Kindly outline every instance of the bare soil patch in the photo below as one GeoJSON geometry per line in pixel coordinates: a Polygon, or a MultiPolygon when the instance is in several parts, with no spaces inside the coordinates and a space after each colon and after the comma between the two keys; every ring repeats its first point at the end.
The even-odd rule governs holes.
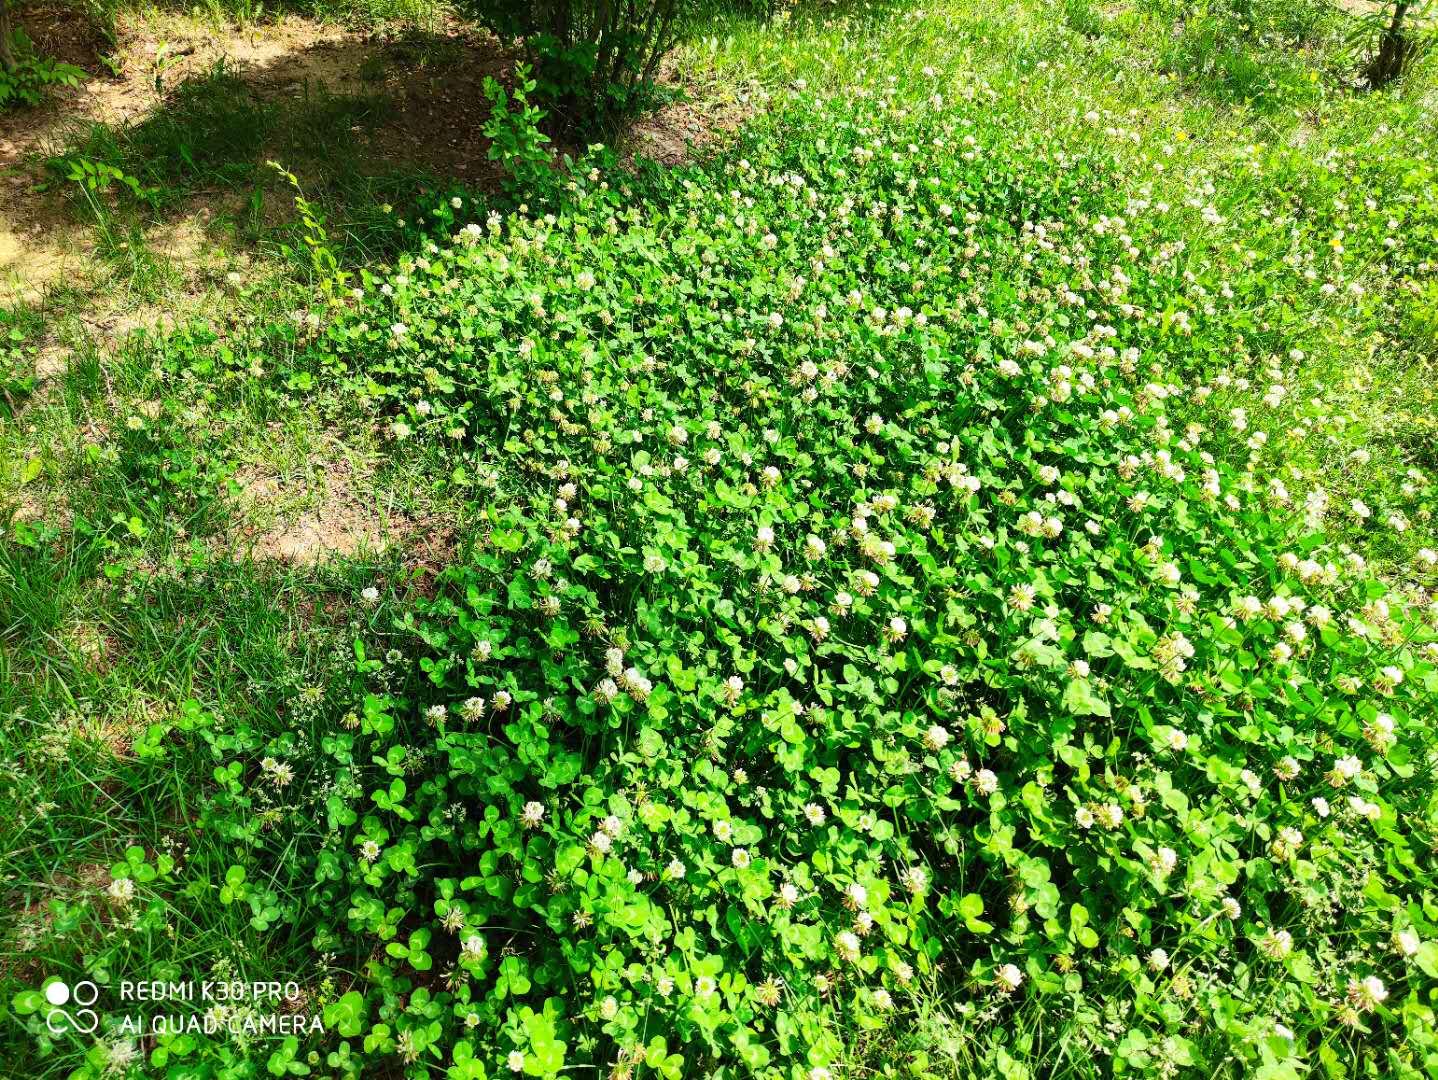
{"type": "Polygon", "coordinates": [[[235,503],[240,523],[226,542],[232,554],[261,561],[277,561],[298,565],[314,565],[335,557],[380,552],[413,533],[417,524],[402,513],[389,511],[376,499],[371,483],[375,462],[345,453],[345,448],[337,441],[312,453],[301,469],[292,470],[267,462],[246,466],[234,477],[241,491],[235,503]]]}

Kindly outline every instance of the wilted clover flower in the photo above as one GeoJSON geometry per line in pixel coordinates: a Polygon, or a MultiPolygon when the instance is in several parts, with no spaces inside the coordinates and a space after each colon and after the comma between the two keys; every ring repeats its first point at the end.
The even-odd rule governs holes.
{"type": "Polygon", "coordinates": [[[1095,807],[1094,812],[1096,818],[1103,827],[1110,829],[1116,829],[1123,824],[1124,813],[1121,807],[1115,803],[1106,803],[1095,807]]]}
{"type": "Polygon", "coordinates": [[[1172,848],[1165,846],[1160,846],[1149,858],[1150,869],[1159,876],[1167,876],[1177,867],[1177,854],[1172,848]]]}
{"type": "Polygon", "coordinates": [[[781,979],[771,976],[755,988],[754,995],[759,1004],[771,1008],[776,1006],[781,999],[783,984],[781,979]]]}
{"type": "Polygon", "coordinates": [[[738,675],[731,675],[722,686],[722,693],[728,704],[732,705],[737,702],[744,689],[744,682],[738,675]]]}
{"type": "Polygon", "coordinates": [[[1389,992],[1381,979],[1374,975],[1370,975],[1361,979],[1351,978],[1347,985],[1347,1001],[1355,1008],[1362,1012],[1372,1011],[1386,1000],[1389,992]]]}

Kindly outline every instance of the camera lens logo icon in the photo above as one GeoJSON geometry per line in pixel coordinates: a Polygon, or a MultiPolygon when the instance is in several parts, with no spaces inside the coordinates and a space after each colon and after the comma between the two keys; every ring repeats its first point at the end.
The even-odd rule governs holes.
{"type": "Polygon", "coordinates": [[[95,1032],[99,1025],[99,1018],[95,1011],[88,1007],[94,1004],[98,998],[98,987],[93,981],[80,981],[72,987],[61,981],[50,983],[44,990],[45,997],[51,1008],[47,1011],[45,1021],[50,1033],[58,1035],[71,1030],[85,1035],[95,1032]]]}

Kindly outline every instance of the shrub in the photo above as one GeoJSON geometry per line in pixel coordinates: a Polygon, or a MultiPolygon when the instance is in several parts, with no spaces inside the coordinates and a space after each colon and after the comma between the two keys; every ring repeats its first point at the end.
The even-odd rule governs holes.
{"type": "Polygon", "coordinates": [[[501,36],[521,38],[534,68],[538,94],[562,124],[582,130],[591,130],[642,106],[649,98],[660,61],[677,42],[685,0],[549,0],[537,4],[522,0],[476,0],[477,15],[501,36]]]}

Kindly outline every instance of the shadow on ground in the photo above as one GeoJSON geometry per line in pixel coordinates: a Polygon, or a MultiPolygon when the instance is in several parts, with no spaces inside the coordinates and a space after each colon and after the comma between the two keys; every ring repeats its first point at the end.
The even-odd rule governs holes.
{"type": "MultiPolygon", "coordinates": [[[[0,117],[0,302],[33,302],[61,282],[75,285],[101,263],[149,261],[150,272],[175,284],[208,245],[243,252],[294,219],[294,194],[265,163],[280,161],[339,224],[385,201],[400,203],[422,186],[455,182],[482,189],[499,181],[482,128],[490,110],[482,88],[487,77],[510,80],[517,57],[492,36],[456,21],[395,33],[365,33],[289,14],[245,29],[217,30],[194,21],[153,13],[109,41],[64,9],[43,6],[26,12],[27,29],[42,51],[92,72],[79,89],[56,94],[45,106],[0,117]],[[137,201],[120,180],[87,199],[67,173],[79,161],[117,168],[148,193],[137,201]]],[[[719,117],[678,101],[635,124],[628,140],[637,151],[671,164],[738,121],[739,111],[719,117]]]]}

